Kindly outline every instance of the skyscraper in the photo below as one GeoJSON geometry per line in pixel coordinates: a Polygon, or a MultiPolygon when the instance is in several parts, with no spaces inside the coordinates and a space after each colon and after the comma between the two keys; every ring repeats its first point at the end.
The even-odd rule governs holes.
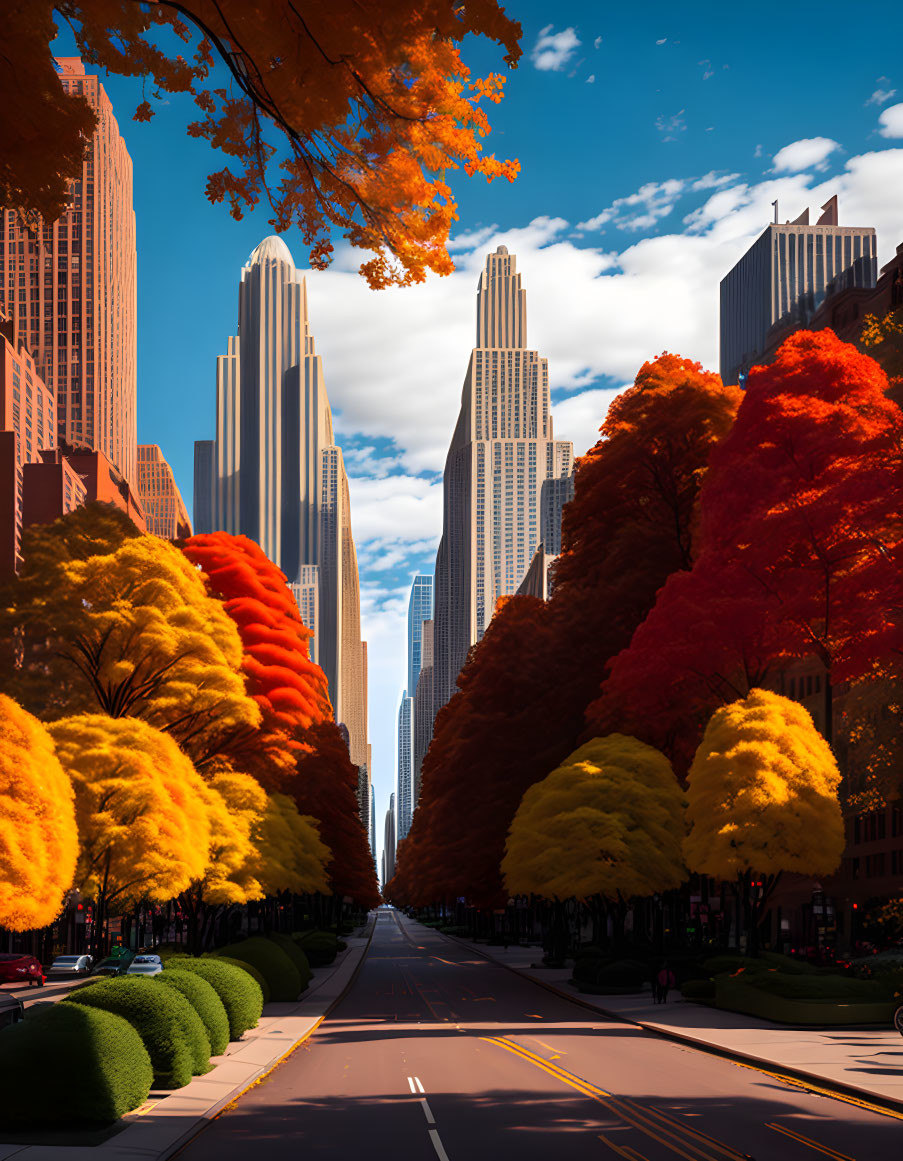
{"type": "Polygon", "coordinates": [[[433,721],[433,659],[434,621],[430,619],[423,622],[422,632],[421,667],[414,696],[413,713],[413,743],[412,788],[413,808],[415,811],[420,798],[422,765],[431,741],[433,721]]]}
{"type": "Polygon", "coordinates": [[[407,642],[407,691],[414,696],[421,667],[421,643],[423,622],[431,618],[433,609],[433,579],[431,575],[418,574],[413,579],[408,607],[407,642]]]}
{"type": "Polygon", "coordinates": [[[158,445],[138,445],[136,488],[145,514],[147,531],[169,540],[185,538],[191,535],[191,526],[185,506],[171,468],[158,445]]]}
{"type": "Polygon", "coordinates": [[[412,718],[413,700],[404,690],[399,703],[397,733],[397,836],[399,841],[407,836],[411,824],[414,806],[413,797],[413,774],[412,765],[413,747],[412,718]]]}
{"type": "Polygon", "coordinates": [[[238,299],[238,334],[228,338],[226,354],[217,359],[216,437],[195,443],[195,528],[197,532],[221,530],[250,537],[281,568],[293,590],[306,623],[313,632],[310,657],[325,671],[336,719],[347,727],[351,759],[363,771],[359,792],[362,819],[369,815],[368,755],[366,693],[366,645],[360,638],[359,578],[351,524],[348,484],[341,448],[335,445],[330,405],[309,322],[306,286],[283,239],[270,235],[259,244],[242,270],[238,299]]]}
{"type": "Polygon", "coordinates": [[[382,867],[383,873],[383,886],[395,875],[395,850],[396,846],[395,825],[395,793],[390,793],[389,807],[385,815],[384,830],[384,843],[382,867]]]}
{"type": "Polygon", "coordinates": [[[470,647],[482,637],[500,597],[516,591],[529,566],[540,537],[541,495],[543,481],[572,474],[573,444],[553,439],[547,359],[527,348],[526,298],[513,256],[502,245],[487,258],[478,288],[476,339],[464,383],[460,413],[448,453],[444,476],[443,532],[436,563],[434,630],[434,714],[449,700],[470,647]]]}
{"type": "Polygon", "coordinates": [[[86,145],[81,176],[70,184],[71,207],[54,223],[44,223],[33,232],[12,209],[0,212],[0,305],[35,358],[37,372],[56,400],[57,437],[72,447],[102,451],[127,480],[134,483],[136,466],[137,360],[137,254],[132,189],[132,163],[114,117],[111,103],[98,77],[86,74],[80,58],[59,58],[56,63],[64,91],[85,97],[98,117],[97,131],[86,145]]]}
{"type": "Polygon", "coordinates": [[[816,225],[809,225],[808,209],[793,222],[771,224],[720,283],[720,374],[725,383],[738,383],[766,351],[769,330],[776,324],[790,322],[803,327],[831,293],[851,287],[875,287],[877,275],[877,242],[874,228],[838,226],[837,197],[822,206],[823,212],[816,225]]]}

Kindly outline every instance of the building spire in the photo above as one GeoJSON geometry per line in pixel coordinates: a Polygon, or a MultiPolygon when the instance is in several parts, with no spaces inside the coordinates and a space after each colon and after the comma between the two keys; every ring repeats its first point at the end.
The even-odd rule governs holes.
{"type": "Polygon", "coordinates": [[[521,286],[521,277],[516,272],[516,258],[501,244],[494,253],[487,255],[485,267],[481,275],[477,296],[477,347],[504,348],[525,348],[527,344],[526,325],[526,293],[521,286]]]}

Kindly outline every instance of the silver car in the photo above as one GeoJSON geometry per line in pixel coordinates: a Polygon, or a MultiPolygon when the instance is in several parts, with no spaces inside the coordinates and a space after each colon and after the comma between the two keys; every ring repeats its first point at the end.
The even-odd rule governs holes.
{"type": "Polygon", "coordinates": [[[161,959],[158,955],[149,954],[145,955],[136,955],[128,967],[126,973],[128,975],[141,975],[150,976],[155,975],[163,971],[163,965],[161,959]]]}
{"type": "Polygon", "coordinates": [[[49,970],[48,975],[55,976],[84,976],[88,974],[93,964],[93,958],[89,955],[83,954],[81,955],[62,955],[55,958],[49,970]]]}

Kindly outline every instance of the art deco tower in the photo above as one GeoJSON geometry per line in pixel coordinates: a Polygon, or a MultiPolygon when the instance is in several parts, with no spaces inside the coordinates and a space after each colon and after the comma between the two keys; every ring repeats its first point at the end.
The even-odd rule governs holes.
{"type": "Polygon", "coordinates": [[[517,592],[541,537],[541,496],[543,481],[570,475],[573,463],[572,443],[553,439],[547,359],[527,347],[526,298],[513,256],[502,245],[487,258],[478,288],[476,341],[464,383],[460,413],[445,464],[443,531],[436,562],[433,655],[433,715],[450,699],[470,647],[482,637],[500,597],[517,592]]]}
{"type": "Polygon", "coordinates": [[[317,355],[309,324],[306,286],[283,239],[272,235],[258,245],[243,268],[239,287],[238,334],[228,339],[227,353],[217,359],[216,439],[195,444],[194,524],[197,532],[221,530],[250,537],[282,569],[292,587],[305,622],[312,631],[311,656],[325,671],[336,719],[347,727],[352,762],[365,769],[368,763],[366,693],[366,645],[361,641],[358,567],[351,527],[349,492],[341,448],[335,444],[321,358],[317,355]]]}
{"type": "Polygon", "coordinates": [[[30,231],[13,210],[0,211],[0,309],[8,315],[20,337],[35,358],[37,372],[48,389],[56,395],[57,437],[73,446],[101,451],[134,485],[137,454],[137,300],[136,296],[137,254],[132,189],[132,163],[117,124],[110,101],[98,77],[86,74],[80,58],[61,58],[56,61],[63,90],[86,99],[98,117],[97,131],[86,147],[80,178],[70,183],[71,207],[57,220],[30,231]]]}

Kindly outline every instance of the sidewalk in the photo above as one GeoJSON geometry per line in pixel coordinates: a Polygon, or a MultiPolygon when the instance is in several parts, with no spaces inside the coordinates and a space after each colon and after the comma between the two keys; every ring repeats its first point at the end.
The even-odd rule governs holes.
{"type": "Polygon", "coordinates": [[[683,1000],[678,992],[672,992],[666,1006],[653,1005],[650,994],[592,996],[580,993],[570,981],[572,969],[541,967],[542,948],[490,947],[451,937],[468,949],[603,1014],[677,1040],[819,1086],[839,1087],[863,1099],[903,1106],[903,1037],[892,1028],[793,1028],[683,1000]]]}
{"type": "Polygon", "coordinates": [[[120,1161],[167,1161],[225,1107],[274,1068],[286,1056],[311,1035],[348,987],[367,952],[375,921],[372,916],[362,937],[345,937],[348,946],[329,967],[316,969],[310,985],[298,1003],[272,1003],[265,1005],[258,1027],[245,1033],[242,1040],[230,1043],[224,1055],[211,1058],[212,1070],[179,1090],[154,1090],[143,1107],[122,1119],[125,1126],[100,1144],[87,1146],[0,1144],[0,1161],[120,1161]]]}

